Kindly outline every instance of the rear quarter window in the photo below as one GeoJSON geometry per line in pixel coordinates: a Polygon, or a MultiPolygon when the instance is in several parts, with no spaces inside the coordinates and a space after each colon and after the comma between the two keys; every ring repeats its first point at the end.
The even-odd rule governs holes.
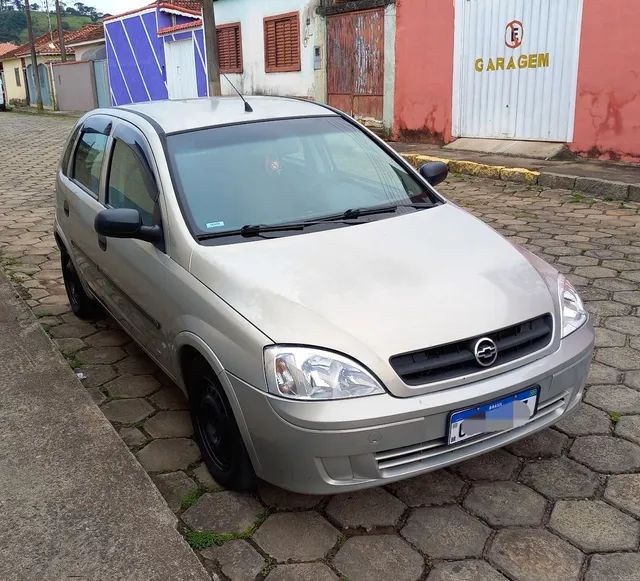
{"type": "Polygon", "coordinates": [[[101,172],[108,136],[89,128],[83,131],[77,146],[73,164],[73,179],[82,185],[98,197],[101,172]]]}
{"type": "Polygon", "coordinates": [[[69,162],[70,162],[77,136],[80,130],[80,127],[76,127],[73,131],[68,141],[62,157],[61,164],[61,170],[63,175],[67,176],[69,173],[69,162]]]}

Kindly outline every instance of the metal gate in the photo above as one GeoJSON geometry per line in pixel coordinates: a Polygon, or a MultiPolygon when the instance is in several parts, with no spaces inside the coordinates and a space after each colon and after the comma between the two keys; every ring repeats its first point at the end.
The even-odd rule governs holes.
{"type": "Polygon", "coordinates": [[[583,0],[456,0],[453,114],[453,136],[558,141],[567,142],[573,139],[579,48],[583,0]]]}
{"type": "Polygon", "coordinates": [[[97,60],[93,62],[95,83],[97,100],[97,107],[107,107],[111,106],[111,100],[109,90],[109,82],[107,68],[107,60],[97,60]]]}
{"type": "Polygon", "coordinates": [[[169,99],[185,99],[198,97],[196,72],[194,47],[192,39],[169,42],[165,43],[166,68],[168,93],[169,99]]]}
{"type": "MultiPolygon", "coordinates": [[[[38,69],[41,93],[43,104],[43,106],[49,108],[53,107],[53,102],[51,85],[48,67],[44,64],[39,64],[38,69]]],[[[37,103],[37,94],[33,70],[33,65],[29,64],[27,67],[27,78],[30,101],[30,105],[35,106],[37,103]]]]}
{"type": "Polygon", "coordinates": [[[55,89],[58,109],[64,111],[88,111],[96,107],[96,97],[94,89],[93,67],[91,62],[87,61],[74,62],[68,61],[64,63],[56,63],[52,65],[55,89]]]}
{"type": "Polygon", "coordinates": [[[327,56],[328,100],[329,104],[353,116],[383,120],[384,70],[384,8],[329,16],[327,20],[327,56]]]}

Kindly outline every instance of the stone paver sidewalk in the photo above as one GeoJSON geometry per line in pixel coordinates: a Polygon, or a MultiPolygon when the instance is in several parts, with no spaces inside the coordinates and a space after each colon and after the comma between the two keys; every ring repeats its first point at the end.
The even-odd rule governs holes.
{"type": "Polygon", "coordinates": [[[263,484],[255,495],[240,495],[218,489],[202,464],[191,434],[183,396],[112,321],[82,323],[69,313],[51,229],[53,214],[53,177],[60,147],[73,122],[62,118],[1,115],[0,120],[0,246],[4,267],[103,411],[148,472],[180,519],[182,530],[212,574],[235,579],[361,579],[498,580],[640,579],[640,247],[640,206],[631,203],[607,202],[578,196],[569,191],[454,175],[440,189],[446,195],[508,236],[554,264],[578,286],[597,327],[597,351],[584,402],[577,413],[553,428],[496,452],[448,469],[374,490],[326,498],[300,496],[263,484]]]}
{"type": "Polygon", "coordinates": [[[4,581],[56,581],[67,579],[163,581],[167,579],[206,581],[208,574],[175,528],[175,518],[146,474],[85,391],[4,275],[0,274],[0,453],[0,578],[4,581]]]}

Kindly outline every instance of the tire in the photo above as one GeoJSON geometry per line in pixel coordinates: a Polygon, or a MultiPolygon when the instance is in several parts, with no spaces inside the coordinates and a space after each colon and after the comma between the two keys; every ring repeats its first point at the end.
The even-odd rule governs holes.
{"type": "Polygon", "coordinates": [[[71,259],[68,255],[63,253],[61,257],[61,263],[64,283],[71,309],[76,316],[82,319],[98,319],[103,317],[104,313],[101,306],[86,293],[71,259]]]}
{"type": "Polygon", "coordinates": [[[187,377],[187,386],[189,391],[190,409],[194,432],[194,437],[200,449],[204,461],[211,475],[221,485],[234,491],[246,491],[254,489],[257,481],[255,473],[227,397],[214,372],[202,358],[195,357],[189,366],[187,377]]]}

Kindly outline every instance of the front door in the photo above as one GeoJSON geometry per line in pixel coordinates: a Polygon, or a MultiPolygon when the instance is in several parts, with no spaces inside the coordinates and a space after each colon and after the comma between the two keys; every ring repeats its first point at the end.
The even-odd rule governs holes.
{"type": "Polygon", "coordinates": [[[327,22],[327,53],[328,103],[333,106],[355,117],[373,119],[381,121],[383,117],[384,71],[384,8],[340,14],[329,16],[327,22]]]}
{"type": "Polygon", "coordinates": [[[453,109],[453,136],[467,137],[571,142],[573,135],[582,8],[581,0],[456,0],[453,109]]]}
{"type": "Polygon", "coordinates": [[[165,43],[166,70],[168,94],[170,99],[186,99],[198,97],[196,71],[194,46],[191,37],[190,39],[174,41],[165,43]]]}

